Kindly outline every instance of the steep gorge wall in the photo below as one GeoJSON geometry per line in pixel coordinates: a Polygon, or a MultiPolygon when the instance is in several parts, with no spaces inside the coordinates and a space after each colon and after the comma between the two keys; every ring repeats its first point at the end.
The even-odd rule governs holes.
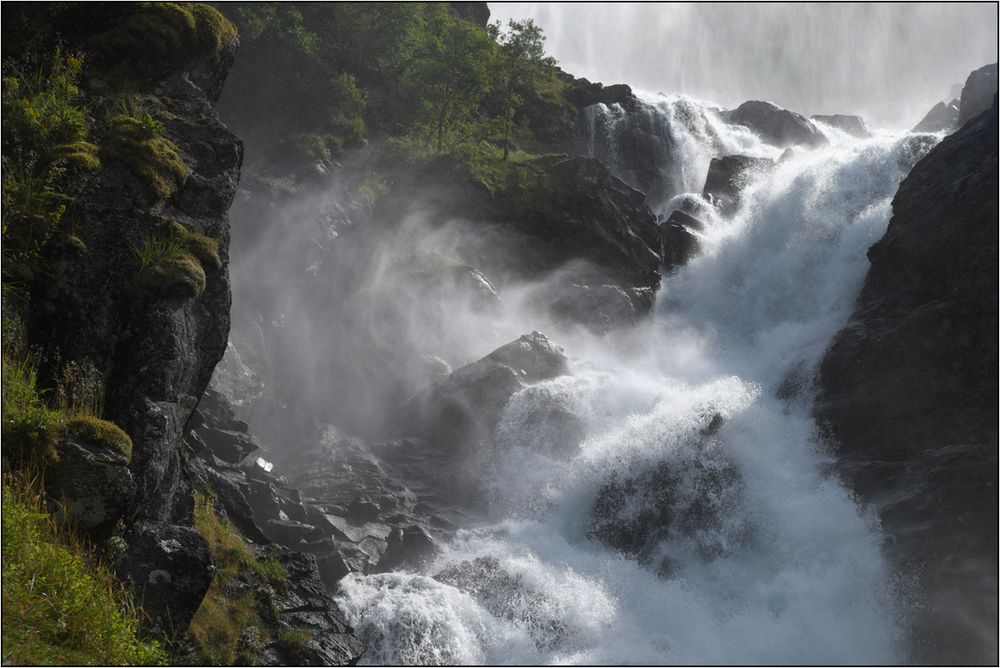
{"type": "Polygon", "coordinates": [[[893,199],[893,216],[885,236],[868,251],[871,267],[850,322],[836,337],[821,365],[817,418],[832,436],[840,471],[864,501],[872,503],[879,512],[887,539],[886,548],[903,573],[916,573],[923,606],[913,613],[911,637],[917,663],[996,663],[997,477],[998,186],[997,109],[995,95],[992,107],[940,143],[912,169],[893,199]]]}

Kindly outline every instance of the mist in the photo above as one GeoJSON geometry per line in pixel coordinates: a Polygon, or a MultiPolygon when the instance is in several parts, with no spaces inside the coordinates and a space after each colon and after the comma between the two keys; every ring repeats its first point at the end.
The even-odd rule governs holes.
{"type": "Polygon", "coordinates": [[[607,84],[626,83],[649,92],[682,93],[732,108],[747,99],[763,99],[804,114],[859,114],[875,127],[910,128],[938,101],[950,99],[951,85],[964,83],[969,72],[996,59],[998,13],[996,3],[738,3],[489,3],[493,20],[533,18],[545,31],[547,49],[565,71],[607,84]]]}

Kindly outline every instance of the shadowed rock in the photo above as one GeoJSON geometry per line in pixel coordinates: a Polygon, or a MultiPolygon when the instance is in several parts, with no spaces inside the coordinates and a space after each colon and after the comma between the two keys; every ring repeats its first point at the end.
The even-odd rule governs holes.
{"type": "Polygon", "coordinates": [[[814,115],[810,117],[812,120],[821,122],[841,130],[855,137],[862,138],[867,138],[871,136],[871,133],[862,117],[855,115],[849,115],[836,114],[832,115],[814,115]]]}
{"type": "Polygon", "coordinates": [[[980,68],[970,73],[962,90],[957,126],[961,126],[970,120],[989,110],[992,106],[993,100],[998,91],[998,64],[994,63],[980,68]]]}
{"type": "Polygon", "coordinates": [[[817,147],[827,143],[826,138],[812,122],[800,114],[781,108],[771,102],[761,101],[747,101],[732,111],[724,112],[723,118],[732,124],[742,125],[752,130],[767,142],[779,148],[794,146],[817,147]]]}
{"type": "Polygon", "coordinates": [[[950,131],[956,127],[959,117],[959,100],[955,99],[948,103],[942,102],[938,102],[911,131],[914,133],[933,133],[946,131],[950,131]]]}

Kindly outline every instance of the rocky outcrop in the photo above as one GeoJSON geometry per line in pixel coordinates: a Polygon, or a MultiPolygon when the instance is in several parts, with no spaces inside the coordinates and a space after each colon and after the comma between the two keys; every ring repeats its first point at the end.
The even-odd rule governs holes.
{"type": "Polygon", "coordinates": [[[651,309],[655,299],[655,291],[649,287],[638,287],[624,288],[617,285],[584,285],[574,283],[567,285],[558,286],[546,293],[546,305],[550,313],[562,322],[581,324],[591,331],[601,334],[607,333],[618,327],[635,324],[651,309]]]}
{"type": "Polygon", "coordinates": [[[513,394],[528,384],[557,377],[568,372],[568,361],[564,354],[541,333],[534,332],[506,345],[479,360],[454,371],[449,377],[417,395],[409,404],[406,411],[410,424],[416,425],[419,431],[438,447],[451,449],[471,446],[491,438],[504,407],[513,394]]]}
{"type": "Polygon", "coordinates": [[[994,63],[980,68],[972,72],[967,79],[962,91],[957,122],[957,126],[961,126],[970,120],[989,110],[998,91],[998,64],[994,63]]]}
{"type": "Polygon", "coordinates": [[[726,211],[731,211],[738,207],[741,192],[750,182],[755,174],[773,168],[774,162],[767,158],[758,158],[740,155],[731,155],[720,158],[713,158],[710,164],[703,191],[703,195],[721,210],[726,211]]]}
{"type": "Polygon", "coordinates": [[[781,108],[771,102],[761,101],[747,101],[735,109],[721,114],[727,122],[747,127],[756,133],[765,141],[779,148],[794,146],[815,147],[827,143],[826,138],[812,122],[800,114],[781,108]]]}
{"type": "Polygon", "coordinates": [[[835,114],[833,115],[812,115],[810,119],[839,129],[857,138],[867,138],[871,136],[871,133],[862,117],[855,115],[849,115],[835,114]]]}
{"type": "Polygon", "coordinates": [[[935,133],[939,132],[950,131],[956,127],[960,115],[959,110],[960,101],[956,99],[948,103],[943,102],[938,102],[911,131],[914,133],[935,133]]]}
{"type": "Polygon", "coordinates": [[[850,323],[837,335],[821,364],[817,419],[828,430],[841,473],[859,495],[878,510],[887,539],[886,550],[902,572],[917,576],[922,604],[911,620],[912,659],[919,663],[995,663],[997,659],[997,415],[998,240],[998,152],[996,97],[991,108],[945,139],[914,166],[893,199],[893,215],[885,236],[868,251],[871,266],[850,323]]]}

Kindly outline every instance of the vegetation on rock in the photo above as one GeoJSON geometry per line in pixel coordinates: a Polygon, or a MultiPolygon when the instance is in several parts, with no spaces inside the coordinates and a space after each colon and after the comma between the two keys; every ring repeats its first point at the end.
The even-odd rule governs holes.
{"type": "Polygon", "coordinates": [[[218,515],[211,496],[199,492],[195,496],[194,525],[208,543],[216,568],[214,580],[191,623],[189,633],[194,643],[196,659],[209,665],[233,665],[239,663],[250,665],[258,661],[266,635],[258,611],[258,602],[266,598],[267,590],[286,586],[287,574],[274,557],[262,560],[256,558],[239,532],[232,524],[218,515]]]}
{"type": "Polygon", "coordinates": [[[155,299],[183,299],[197,297],[204,291],[206,281],[205,270],[219,270],[222,265],[217,241],[207,236],[191,232],[175,221],[170,221],[164,229],[143,240],[141,244],[132,246],[132,252],[141,267],[136,281],[144,293],[155,299]]]}
{"type": "Polygon", "coordinates": [[[99,445],[116,451],[131,460],[132,450],[132,442],[130,438],[123,430],[113,423],[96,417],[92,415],[79,415],[66,420],[60,431],[62,435],[77,438],[93,445],[99,445]]]}
{"type": "Polygon", "coordinates": [[[110,119],[110,131],[100,147],[99,154],[104,161],[120,160],[126,164],[151,187],[154,194],[161,199],[170,198],[185,182],[190,171],[179,155],[175,144],[164,135],[164,125],[141,106],[123,102],[119,113],[110,119]]]}
{"type": "Polygon", "coordinates": [[[11,478],[4,481],[2,495],[3,546],[2,551],[3,663],[46,665],[72,664],[85,665],[137,665],[166,664],[167,656],[156,642],[141,639],[139,635],[138,612],[133,602],[106,567],[90,558],[86,548],[55,525],[45,509],[43,498],[30,486],[11,478]]]}

